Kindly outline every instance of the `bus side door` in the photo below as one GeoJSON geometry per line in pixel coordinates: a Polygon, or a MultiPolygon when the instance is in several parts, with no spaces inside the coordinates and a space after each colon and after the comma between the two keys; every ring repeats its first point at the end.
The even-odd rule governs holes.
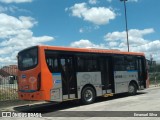
{"type": "Polygon", "coordinates": [[[74,61],[74,56],[66,55],[61,55],[59,59],[60,61],[60,68],[62,79],[62,87],[63,99],[69,99],[76,98],[76,94],[77,92],[76,93],[77,88],[76,83],[76,79],[75,75],[76,75],[74,67],[75,62],[74,61]]]}
{"type": "Polygon", "coordinates": [[[102,56],[101,55],[100,60],[99,64],[100,62],[100,67],[102,80],[103,88],[101,89],[106,90],[106,93],[109,93],[114,92],[114,83],[113,68],[113,62],[112,58],[113,60],[112,56],[102,56]]]}

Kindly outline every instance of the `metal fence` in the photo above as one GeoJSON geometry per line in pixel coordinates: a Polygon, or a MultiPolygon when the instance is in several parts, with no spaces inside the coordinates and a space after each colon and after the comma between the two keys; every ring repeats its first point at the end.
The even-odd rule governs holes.
{"type": "Polygon", "coordinates": [[[7,66],[1,66],[0,69],[0,101],[13,100],[14,100],[18,99],[17,86],[17,66],[15,65],[11,65],[7,66]]]}
{"type": "Polygon", "coordinates": [[[150,84],[157,86],[155,85],[160,85],[160,72],[150,72],[149,75],[150,84]]]}

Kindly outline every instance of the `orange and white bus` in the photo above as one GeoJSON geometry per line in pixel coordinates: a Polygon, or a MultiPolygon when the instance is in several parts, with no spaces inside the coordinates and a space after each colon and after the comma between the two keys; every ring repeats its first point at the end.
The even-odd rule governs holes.
{"type": "Polygon", "coordinates": [[[127,52],[123,52],[116,50],[93,49],[83,48],[55,47],[57,46],[35,46],[23,50],[18,53],[18,91],[19,99],[24,100],[36,100],[55,101],[60,102],[68,100],[77,99],[81,99],[84,104],[88,104],[93,103],[97,96],[111,96],[114,94],[123,93],[127,92],[132,95],[136,94],[137,90],[148,88],[149,83],[145,57],[143,53],[127,52]]]}

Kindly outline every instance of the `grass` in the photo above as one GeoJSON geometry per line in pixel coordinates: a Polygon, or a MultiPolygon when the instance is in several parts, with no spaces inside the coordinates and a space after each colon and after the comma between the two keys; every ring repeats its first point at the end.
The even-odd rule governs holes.
{"type": "Polygon", "coordinates": [[[17,89],[13,88],[0,88],[0,101],[10,100],[14,100],[18,98],[18,96],[17,89]]]}

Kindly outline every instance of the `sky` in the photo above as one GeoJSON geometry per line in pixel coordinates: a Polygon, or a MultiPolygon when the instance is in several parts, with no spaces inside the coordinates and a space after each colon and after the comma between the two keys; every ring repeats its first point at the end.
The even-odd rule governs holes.
{"type": "MultiPolygon", "coordinates": [[[[125,27],[124,4],[119,0],[0,0],[0,65],[15,64],[17,63],[16,57],[18,52],[24,48],[36,45],[66,46],[67,47],[92,48],[109,49],[118,49],[122,51],[127,51],[127,44],[125,27]]],[[[153,58],[157,63],[160,63],[160,0],[129,0],[126,2],[127,10],[128,31],[129,37],[129,41],[130,51],[135,52],[144,52],[147,59],[153,58]]]]}

